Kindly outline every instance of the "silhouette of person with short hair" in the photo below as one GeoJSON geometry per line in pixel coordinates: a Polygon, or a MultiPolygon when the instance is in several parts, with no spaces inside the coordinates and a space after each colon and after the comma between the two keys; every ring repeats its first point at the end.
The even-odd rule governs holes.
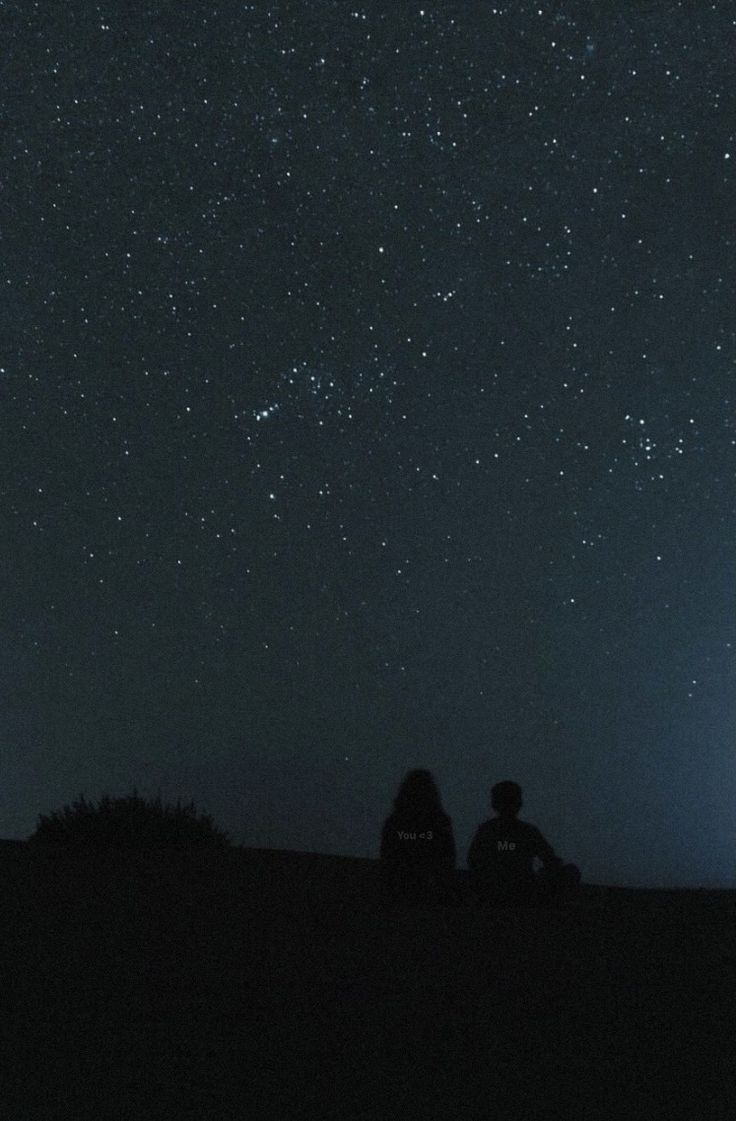
{"type": "Polygon", "coordinates": [[[394,800],[393,811],[384,823],[381,837],[379,871],[381,901],[385,906],[404,902],[424,904],[452,904],[458,900],[455,884],[456,850],[451,819],[444,811],[436,784],[429,770],[415,769],[407,773],[394,800]]]}
{"type": "Polygon", "coordinates": [[[581,873],[576,865],[564,864],[536,826],[516,819],[523,804],[521,787],[513,781],[504,781],[492,786],[491,804],[497,816],[480,824],[470,846],[467,860],[471,890],[477,901],[494,904],[562,904],[576,898],[581,873]],[[544,866],[540,873],[535,873],[532,862],[536,856],[544,866]]]}

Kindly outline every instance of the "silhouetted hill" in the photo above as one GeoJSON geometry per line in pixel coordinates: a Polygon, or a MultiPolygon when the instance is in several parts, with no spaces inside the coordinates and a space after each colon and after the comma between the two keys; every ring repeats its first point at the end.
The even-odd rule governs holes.
{"type": "Polygon", "coordinates": [[[221,856],[169,857],[154,853],[75,856],[33,853],[22,843],[0,845],[3,909],[1,945],[5,1053],[13,1056],[4,1071],[3,1114],[9,1118],[244,1118],[384,1118],[616,1118],[731,1118],[736,1104],[732,1051],[736,982],[734,892],[653,891],[586,887],[578,904],[566,910],[402,909],[384,914],[377,905],[375,860],[239,847],[221,856]]]}

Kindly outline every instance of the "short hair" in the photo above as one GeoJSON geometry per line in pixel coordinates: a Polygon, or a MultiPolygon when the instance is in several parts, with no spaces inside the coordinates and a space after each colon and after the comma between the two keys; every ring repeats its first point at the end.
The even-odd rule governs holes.
{"type": "Polygon", "coordinates": [[[522,789],[519,784],[508,780],[497,783],[493,786],[491,792],[491,802],[493,809],[499,810],[521,806],[522,798],[522,789]]]}

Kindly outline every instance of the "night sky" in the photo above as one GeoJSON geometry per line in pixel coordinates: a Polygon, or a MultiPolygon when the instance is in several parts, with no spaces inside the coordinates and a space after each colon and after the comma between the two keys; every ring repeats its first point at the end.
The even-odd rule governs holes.
{"type": "Polygon", "coordinates": [[[525,789],[522,812],[589,881],[648,886],[736,886],[736,195],[736,21],[733,3],[434,2],[93,3],[4,4],[0,208],[0,562],[2,566],[0,836],[28,837],[42,814],[102,794],[191,799],[238,843],[377,857],[382,823],[408,767],[430,768],[454,825],[461,867],[494,782],[511,778],[525,789]]]}

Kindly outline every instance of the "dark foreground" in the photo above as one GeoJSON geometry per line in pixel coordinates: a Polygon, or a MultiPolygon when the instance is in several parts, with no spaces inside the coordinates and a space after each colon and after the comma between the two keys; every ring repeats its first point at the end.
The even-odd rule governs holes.
{"type": "Polygon", "coordinates": [[[123,857],[95,861],[40,857],[6,841],[1,847],[2,1090],[0,1114],[9,1121],[108,1119],[363,1119],[615,1119],[619,1121],[736,1118],[736,893],[584,888],[581,900],[568,910],[414,910],[385,915],[374,904],[375,862],[240,849],[223,860],[181,864],[150,857],[135,868],[123,857]]]}

